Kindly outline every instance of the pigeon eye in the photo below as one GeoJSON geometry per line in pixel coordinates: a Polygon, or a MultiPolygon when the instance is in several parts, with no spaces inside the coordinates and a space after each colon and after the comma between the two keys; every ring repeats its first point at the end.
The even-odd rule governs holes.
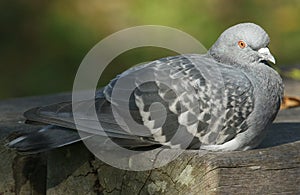
{"type": "Polygon", "coordinates": [[[238,46],[243,49],[244,48],[247,46],[245,42],[241,40],[239,41],[238,42],[238,46]]]}

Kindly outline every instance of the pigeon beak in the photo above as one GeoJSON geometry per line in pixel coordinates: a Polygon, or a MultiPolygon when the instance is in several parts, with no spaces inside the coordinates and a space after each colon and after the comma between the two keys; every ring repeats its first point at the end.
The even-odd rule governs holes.
{"type": "Polygon", "coordinates": [[[270,50],[266,47],[264,48],[262,48],[257,51],[261,54],[261,56],[263,59],[264,60],[272,62],[274,65],[276,62],[276,61],[274,57],[270,52],[270,50]]]}

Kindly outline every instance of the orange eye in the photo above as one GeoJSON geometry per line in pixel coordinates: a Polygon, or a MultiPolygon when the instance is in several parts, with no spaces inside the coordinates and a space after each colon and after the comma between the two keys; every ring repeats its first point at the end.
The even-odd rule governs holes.
{"type": "Polygon", "coordinates": [[[239,41],[238,42],[239,47],[243,49],[244,48],[247,46],[245,42],[241,40],[239,41]]]}

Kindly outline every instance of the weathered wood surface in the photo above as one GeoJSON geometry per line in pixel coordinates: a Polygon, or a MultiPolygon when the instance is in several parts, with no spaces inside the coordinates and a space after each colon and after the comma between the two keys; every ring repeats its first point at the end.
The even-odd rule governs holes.
{"type": "MultiPolygon", "coordinates": [[[[27,109],[35,106],[67,100],[71,96],[64,94],[59,95],[24,98],[0,101],[0,152],[1,156],[0,163],[0,194],[122,194],[251,194],[300,194],[300,108],[285,110],[280,112],[276,120],[259,149],[247,151],[216,153],[209,153],[202,156],[196,151],[186,151],[171,163],[161,168],[149,171],[135,172],[120,170],[107,165],[97,159],[80,143],[39,155],[23,156],[3,146],[8,135],[19,130],[28,131],[38,127],[24,123],[23,112],[27,109]]],[[[293,95],[300,95],[300,83],[294,82],[293,95]]]]}

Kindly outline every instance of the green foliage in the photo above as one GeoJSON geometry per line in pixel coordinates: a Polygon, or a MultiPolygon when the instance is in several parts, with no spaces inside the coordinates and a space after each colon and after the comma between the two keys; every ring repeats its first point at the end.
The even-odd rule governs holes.
{"type": "Polygon", "coordinates": [[[289,71],[285,73],[284,73],[286,77],[297,80],[300,80],[300,69],[293,69],[289,71]]]}
{"type": "MultiPolygon", "coordinates": [[[[178,0],[167,0],[163,1],[155,0],[150,1],[138,0],[116,0],[112,1],[104,0],[69,0],[61,1],[57,0],[47,1],[28,0],[24,1],[11,1],[5,0],[0,2],[0,42],[1,73],[0,82],[0,98],[4,98],[52,93],[64,91],[71,91],[74,78],[78,67],[85,54],[99,41],[112,33],[125,28],[139,25],[150,24],[164,25],[177,28],[190,34],[202,42],[208,49],[221,32],[228,27],[234,24],[247,21],[258,23],[266,29],[272,39],[270,47],[272,52],[276,57],[279,66],[299,63],[300,39],[300,13],[300,1],[296,0],[243,0],[228,0],[224,1],[216,0],[190,0],[186,1],[178,0]]],[[[113,61],[104,73],[99,82],[99,86],[103,86],[118,73],[135,64],[168,55],[175,55],[172,52],[156,48],[144,48],[126,52],[113,61]]],[[[295,77],[299,78],[299,70],[296,70],[295,77]]]]}

